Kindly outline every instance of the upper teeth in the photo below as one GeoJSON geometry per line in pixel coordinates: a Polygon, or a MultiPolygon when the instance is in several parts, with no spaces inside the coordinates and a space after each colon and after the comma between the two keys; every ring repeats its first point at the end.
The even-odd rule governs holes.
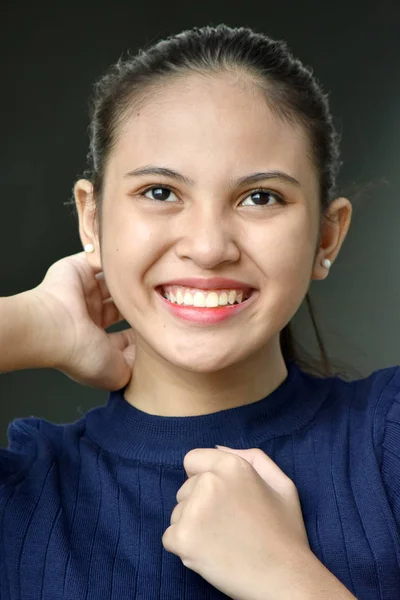
{"type": "Polygon", "coordinates": [[[188,306],[203,307],[211,307],[224,306],[228,304],[233,305],[235,302],[240,303],[243,299],[243,290],[215,290],[211,291],[199,290],[192,290],[179,286],[163,286],[163,292],[165,296],[170,302],[188,306]]]}

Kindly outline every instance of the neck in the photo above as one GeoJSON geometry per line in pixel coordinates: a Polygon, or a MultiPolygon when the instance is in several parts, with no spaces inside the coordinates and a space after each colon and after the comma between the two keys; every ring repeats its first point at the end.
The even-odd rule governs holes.
{"type": "Polygon", "coordinates": [[[240,362],[215,372],[201,373],[190,371],[172,364],[138,342],[136,350],[135,362],[132,378],[125,390],[124,397],[130,404],[146,413],[161,416],[193,416],[204,415],[252,403],[266,397],[286,379],[288,372],[280,349],[279,336],[274,344],[270,343],[255,354],[240,362]]]}

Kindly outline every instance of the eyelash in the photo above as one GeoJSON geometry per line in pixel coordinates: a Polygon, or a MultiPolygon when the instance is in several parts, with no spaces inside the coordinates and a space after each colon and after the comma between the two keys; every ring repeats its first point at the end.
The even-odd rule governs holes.
{"type": "MultiPolygon", "coordinates": [[[[167,204],[170,202],[163,200],[152,198],[148,198],[145,194],[150,191],[156,189],[165,189],[173,193],[174,193],[172,189],[168,186],[164,185],[154,185],[142,191],[139,195],[147,200],[149,200],[155,203],[163,203],[167,204]]],[[[244,200],[253,194],[260,193],[266,193],[274,196],[280,205],[284,205],[288,204],[279,194],[268,189],[263,188],[259,188],[252,191],[244,200]]],[[[259,205],[257,206],[261,208],[267,208],[270,206],[264,205],[259,205]]],[[[257,205],[253,205],[256,207],[257,205]]]]}

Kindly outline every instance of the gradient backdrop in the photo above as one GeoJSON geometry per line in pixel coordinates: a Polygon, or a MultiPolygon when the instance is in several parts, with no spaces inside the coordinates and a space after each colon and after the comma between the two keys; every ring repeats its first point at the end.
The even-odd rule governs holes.
{"type": "MultiPolygon", "coordinates": [[[[350,232],[328,278],[311,284],[311,295],[317,310],[318,320],[330,357],[348,364],[364,376],[379,368],[400,364],[400,142],[400,0],[378,2],[355,0],[254,1],[220,0],[196,2],[111,2],[103,4],[73,1],[48,5],[7,1],[0,8],[1,89],[0,96],[1,139],[0,152],[0,296],[10,296],[38,285],[53,261],[81,250],[77,224],[68,207],[62,204],[70,198],[73,182],[84,172],[87,149],[88,101],[94,81],[128,48],[133,52],[168,35],[190,27],[223,23],[233,26],[248,26],[277,38],[284,38],[297,56],[312,67],[330,96],[336,123],[343,136],[342,157],[344,162],[339,182],[344,193],[350,193],[354,183],[361,191],[355,205],[350,232]]],[[[42,369],[0,374],[0,446],[6,445],[6,427],[13,418],[34,415],[59,423],[76,420],[89,408],[107,402],[108,392],[80,386],[58,371],[42,369]]],[[[295,330],[305,347],[314,354],[317,348],[306,306],[302,306],[294,318],[295,330]]]]}

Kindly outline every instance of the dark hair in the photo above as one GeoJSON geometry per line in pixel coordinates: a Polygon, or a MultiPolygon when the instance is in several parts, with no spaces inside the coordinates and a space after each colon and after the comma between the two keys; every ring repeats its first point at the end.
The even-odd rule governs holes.
{"type": "MultiPolygon", "coordinates": [[[[339,157],[339,137],[333,124],[327,97],[310,69],[293,56],[284,41],[278,41],[245,27],[233,28],[222,24],[215,27],[208,26],[187,30],[172,36],[117,62],[95,85],[91,112],[90,135],[89,168],[84,175],[92,182],[97,211],[100,215],[99,231],[101,239],[101,213],[103,180],[108,159],[118,137],[118,132],[133,110],[138,110],[148,97],[160,92],[160,83],[194,72],[203,77],[211,74],[232,73],[241,74],[262,90],[269,107],[279,119],[302,126],[309,142],[309,153],[319,178],[320,204],[320,224],[327,217],[326,210],[335,196],[336,177],[340,166],[339,157]]],[[[280,335],[281,350],[285,361],[293,361],[304,370],[318,376],[328,376],[335,375],[315,320],[315,313],[309,293],[305,296],[321,355],[321,361],[315,360],[295,341],[290,323],[283,328],[280,335]]]]}

